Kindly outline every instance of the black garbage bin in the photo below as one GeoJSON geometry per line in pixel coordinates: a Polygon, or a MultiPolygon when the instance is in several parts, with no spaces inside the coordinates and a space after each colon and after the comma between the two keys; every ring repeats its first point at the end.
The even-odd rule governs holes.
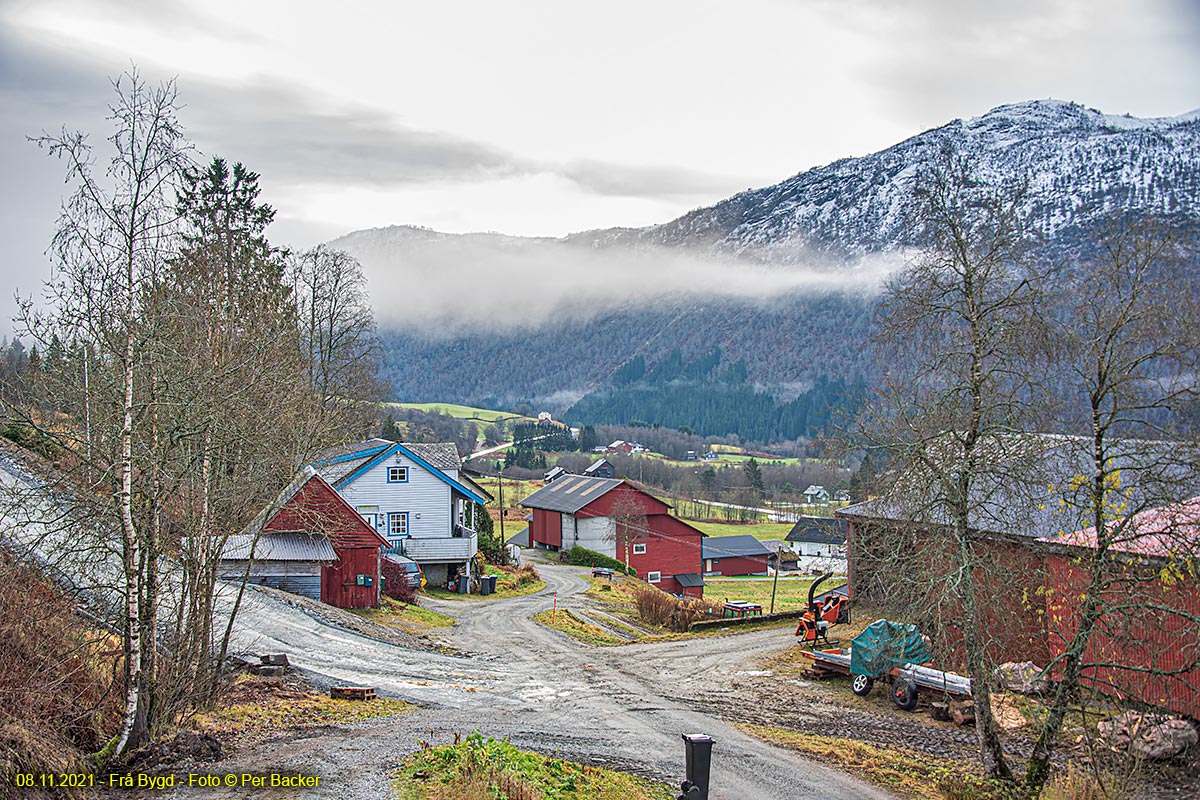
{"type": "Polygon", "coordinates": [[[481,585],[481,595],[489,595],[495,593],[497,578],[499,576],[493,575],[484,575],[480,577],[481,585]]]}
{"type": "Polygon", "coordinates": [[[466,576],[459,576],[457,586],[457,592],[460,594],[468,594],[470,586],[470,578],[466,576]]]}
{"type": "Polygon", "coordinates": [[[495,593],[497,588],[498,575],[488,575],[489,583],[489,588],[491,593],[495,593]]]}

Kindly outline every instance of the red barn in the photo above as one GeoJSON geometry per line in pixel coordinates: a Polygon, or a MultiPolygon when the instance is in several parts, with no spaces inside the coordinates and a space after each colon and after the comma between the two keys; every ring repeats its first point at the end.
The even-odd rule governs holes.
{"type": "Polygon", "coordinates": [[[673,594],[700,597],[703,593],[701,548],[705,533],[670,514],[671,506],[626,481],[588,476],[562,476],[520,503],[533,511],[530,532],[530,545],[556,550],[580,547],[607,555],[629,565],[641,578],[673,594]]]}
{"type": "Polygon", "coordinates": [[[251,556],[249,581],[304,595],[341,608],[372,608],[380,604],[380,558],[387,541],[322,478],[310,469],[306,469],[284,491],[273,505],[241,534],[229,537],[223,552],[221,573],[225,577],[241,577],[251,556]],[[262,533],[255,542],[253,532],[260,524],[262,533]]]}
{"type": "MultiPolygon", "coordinates": [[[[1110,548],[1115,557],[1101,596],[1107,612],[1098,622],[1084,654],[1084,680],[1099,691],[1122,698],[1132,698],[1200,719],[1200,630],[1200,575],[1168,566],[1194,559],[1200,544],[1200,497],[1179,504],[1141,512],[1126,521],[1125,529],[1113,532],[1110,548]]],[[[1046,556],[1046,589],[1050,654],[1059,659],[1078,630],[1081,600],[1089,586],[1089,564],[1098,546],[1095,527],[1044,540],[1057,545],[1046,556]]]]}

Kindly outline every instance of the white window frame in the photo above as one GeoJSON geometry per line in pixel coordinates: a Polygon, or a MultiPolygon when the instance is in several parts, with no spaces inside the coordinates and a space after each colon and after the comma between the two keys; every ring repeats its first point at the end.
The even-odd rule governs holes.
{"type": "Polygon", "coordinates": [[[406,466],[389,465],[387,468],[387,483],[404,483],[408,482],[408,467],[406,466]],[[393,478],[393,471],[398,471],[402,477],[393,478]]]}
{"type": "Polygon", "coordinates": [[[646,554],[647,550],[647,545],[644,543],[634,543],[632,553],[636,555],[646,554]]]}
{"type": "Polygon", "coordinates": [[[401,537],[409,535],[408,529],[409,525],[409,512],[389,512],[387,518],[387,537],[401,537]],[[395,521],[402,521],[402,530],[396,530],[395,521]]]}
{"type": "Polygon", "coordinates": [[[661,572],[657,571],[653,571],[647,573],[646,579],[648,583],[659,583],[661,580],[661,572]]]}

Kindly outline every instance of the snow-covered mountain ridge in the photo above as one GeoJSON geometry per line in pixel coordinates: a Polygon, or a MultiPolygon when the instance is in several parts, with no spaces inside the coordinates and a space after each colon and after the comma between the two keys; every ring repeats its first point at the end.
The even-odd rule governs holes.
{"type": "Polygon", "coordinates": [[[740,193],[711,207],[698,209],[668,223],[632,231],[604,231],[576,235],[594,244],[641,243],[690,246],[776,264],[802,263],[814,251],[857,255],[912,243],[904,215],[912,176],[945,143],[975,159],[981,177],[1028,181],[1027,210],[1035,227],[1050,238],[1066,227],[1086,228],[1101,213],[1119,208],[1158,214],[1200,216],[1200,109],[1177,117],[1147,119],[1109,115],[1069,102],[1041,100],[1002,106],[970,120],[956,120],[868,156],[845,159],[800,173],[776,185],[740,193]]]}

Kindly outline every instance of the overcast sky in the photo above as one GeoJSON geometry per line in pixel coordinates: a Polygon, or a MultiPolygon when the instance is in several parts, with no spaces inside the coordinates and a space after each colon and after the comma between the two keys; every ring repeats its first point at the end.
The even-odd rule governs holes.
{"type": "Polygon", "coordinates": [[[0,333],[9,333],[13,290],[35,294],[48,272],[44,255],[64,190],[63,168],[25,138],[66,124],[104,138],[111,77],[134,64],[152,81],[177,77],[184,126],[202,154],[241,161],[262,174],[263,195],[280,213],[270,235],[276,243],[306,246],[363,227],[413,223],[451,232],[490,231],[528,235],[559,235],[583,229],[651,224],[839,158],[874,152],[929,128],[1010,102],[1054,96],[1120,115],[1173,116],[1200,107],[1200,14],[1196,0],[1012,0],[1002,3],[961,0],[811,0],[539,2],[309,2],[122,0],[0,0],[0,172],[4,184],[0,220],[0,333]]]}

